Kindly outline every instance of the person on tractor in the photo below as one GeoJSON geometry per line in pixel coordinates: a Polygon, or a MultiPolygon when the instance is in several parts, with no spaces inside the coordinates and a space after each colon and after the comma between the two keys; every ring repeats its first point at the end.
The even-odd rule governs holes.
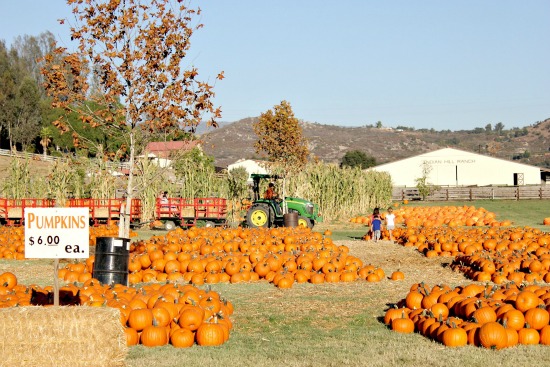
{"type": "Polygon", "coordinates": [[[265,199],[274,200],[276,199],[278,195],[277,194],[275,191],[275,186],[273,182],[270,182],[266,191],[264,194],[264,197],[265,199]]]}
{"type": "Polygon", "coordinates": [[[267,199],[273,201],[275,209],[278,215],[281,211],[280,202],[277,192],[275,190],[275,186],[273,182],[270,182],[267,189],[264,194],[264,199],[267,199]]]}

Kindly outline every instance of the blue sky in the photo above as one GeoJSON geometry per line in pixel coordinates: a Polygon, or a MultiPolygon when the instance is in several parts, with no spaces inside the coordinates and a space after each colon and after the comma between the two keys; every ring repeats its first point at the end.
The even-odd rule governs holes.
{"type": "MultiPolygon", "coordinates": [[[[456,130],[473,128],[502,122],[506,128],[526,126],[550,117],[550,0],[436,0],[400,1],[350,0],[333,1],[315,0],[194,0],[192,4],[201,6],[204,28],[195,33],[187,61],[198,68],[202,78],[213,81],[218,72],[223,70],[226,78],[216,84],[216,104],[222,107],[224,121],[235,121],[242,118],[258,116],[284,99],[290,102],[297,118],[310,122],[346,126],[361,126],[381,121],[383,125],[456,130]]],[[[64,0],[0,0],[0,38],[10,44],[17,35],[36,35],[48,29],[68,48],[74,47],[68,39],[68,27],[59,25],[56,20],[71,14],[64,0]]]]}

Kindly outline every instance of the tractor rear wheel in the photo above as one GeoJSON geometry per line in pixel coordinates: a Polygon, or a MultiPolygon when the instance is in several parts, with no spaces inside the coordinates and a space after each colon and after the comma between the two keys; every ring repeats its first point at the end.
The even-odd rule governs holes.
{"type": "Polygon", "coordinates": [[[269,210],[267,206],[261,205],[254,205],[248,210],[246,220],[248,226],[252,228],[265,227],[269,227],[270,223],[270,219],[269,210]]]}

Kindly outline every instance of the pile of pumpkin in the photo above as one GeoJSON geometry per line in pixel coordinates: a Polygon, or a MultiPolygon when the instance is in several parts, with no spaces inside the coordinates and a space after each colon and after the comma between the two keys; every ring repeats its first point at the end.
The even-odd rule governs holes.
{"type": "MultiPolygon", "coordinates": [[[[435,206],[431,207],[425,206],[407,207],[394,208],[395,220],[395,224],[402,224],[408,227],[434,227],[446,225],[450,227],[465,226],[508,226],[512,223],[506,220],[501,222],[496,220],[496,214],[483,208],[476,208],[473,206],[435,206]]],[[[350,223],[370,224],[370,216],[357,216],[350,219],[350,223]]],[[[385,215],[385,210],[381,210],[381,218],[384,219],[385,215]]]]}
{"type": "MultiPolygon", "coordinates": [[[[295,228],[287,227],[267,229],[263,228],[239,228],[233,229],[193,227],[187,230],[178,228],[162,236],[154,236],[147,240],[132,243],[129,264],[129,283],[134,284],[144,282],[163,281],[190,283],[197,285],[224,282],[236,283],[251,281],[266,280],[281,288],[290,288],[295,283],[349,282],[361,279],[371,282],[376,282],[385,278],[383,269],[364,263],[358,258],[349,254],[349,248],[345,246],[337,246],[331,239],[328,232],[324,235],[302,227],[295,228]]],[[[59,276],[67,281],[80,277],[82,273],[92,273],[94,257],[90,257],[84,265],[70,264],[60,271],[59,276]]]]}
{"type": "MultiPolygon", "coordinates": [[[[0,258],[21,260],[25,259],[25,247],[24,240],[25,242],[24,228],[23,226],[0,226],[0,258]]],[[[107,237],[118,236],[118,226],[109,225],[111,226],[104,225],[94,227],[90,227],[90,237],[89,242],[90,246],[95,246],[97,236],[98,237],[107,237]]],[[[129,236],[133,237],[137,236],[137,232],[131,231],[129,236]]]]}
{"type": "Polygon", "coordinates": [[[496,220],[496,214],[481,207],[477,208],[473,206],[441,206],[425,207],[419,206],[417,207],[403,207],[395,210],[396,219],[397,223],[402,223],[408,227],[415,227],[419,226],[426,227],[434,227],[446,225],[450,227],[465,226],[508,226],[512,224],[509,220],[501,221],[496,220]]]}
{"type": "MultiPolygon", "coordinates": [[[[168,283],[145,285],[138,289],[117,284],[113,286],[101,285],[96,279],[90,279],[81,286],[69,284],[60,288],[60,305],[78,305],[94,307],[112,307],[120,310],[120,321],[124,327],[128,345],[142,344],[151,347],[165,345],[169,343],[176,347],[189,347],[196,343],[202,346],[222,345],[228,339],[232,324],[229,317],[233,312],[233,305],[212,290],[203,290],[191,285],[181,285],[168,283]]],[[[16,276],[10,272],[0,274],[0,307],[12,307],[36,305],[48,306],[53,303],[52,287],[29,286],[18,284],[16,276]]]]}
{"type": "Polygon", "coordinates": [[[22,260],[26,258],[24,254],[25,250],[24,239],[24,228],[22,227],[0,226],[0,258],[7,259],[11,259],[22,260]]]}
{"type": "MultiPolygon", "coordinates": [[[[89,246],[96,246],[96,237],[118,237],[119,233],[119,229],[118,225],[111,224],[109,225],[105,225],[93,226],[89,227],[89,246]]],[[[134,231],[130,230],[130,238],[138,237],[138,234],[134,231]]]]}
{"type": "Polygon", "coordinates": [[[462,272],[469,278],[479,281],[490,281],[499,284],[509,281],[519,284],[523,282],[545,282],[550,283],[550,234],[544,233],[537,229],[525,228],[521,230],[497,232],[492,236],[486,238],[481,244],[483,250],[474,252],[470,254],[457,256],[451,264],[451,268],[462,272]]]}
{"type": "Polygon", "coordinates": [[[394,231],[397,242],[405,246],[416,247],[418,251],[428,257],[443,256],[450,256],[455,257],[451,265],[452,269],[463,272],[469,278],[478,281],[492,281],[499,284],[509,281],[518,283],[540,281],[550,282],[550,235],[538,229],[527,227],[452,228],[446,227],[434,228],[399,228],[394,231]]]}
{"type": "Polygon", "coordinates": [[[413,285],[405,298],[385,313],[384,322],[394,331],[404,333],[416,332],[450,347],[472,345],[495,349],[514,346],[518,344],[537,344],[550,345],[550,327],[549,323],[550,297],[550,287],[546,286],[530,285],[522,288],[512,284],[503,287],[474,284],[453,288],[445,285],[431,287],[421,282],[413,285]]]}
{"type": "Polygon", "coordinates": [[[271,229],[259,228],[243,228],[229,229],[207,228],[192,228],[186,231],[178,228],[164,236],[160,236],[136,244],[130,260],[130,282],[164,281],[165,280],[190,282],[194,284],[225,282],[236,283],[250,281],[266,280],[281,288],[291,288],[295,282],[301,283],[348,282],[362,279],[372,282],[381,281],[385,275],[383,270],[372,265],[366,265],[358,258],[350,255],[348,247],[335,245],[329,236],[329,231],[322,234],[303,227],[294,228],[284,227],[271,229]]]}
{"type": "Polygon", "coordinates": [[[539,230],[528,227],[492,227],[488,228],[442,227],[427,228],[416,227],[412,228],[396,228],[393,233],[398,243],[406,247],[415,247],[422,253],[428,257],[441,256],[447,256],[470,255],[483,250],[492,251],[502,251],[508,248],[515,250],[540,241],[543,243],[550,239],[549,235],[539,230]]]}

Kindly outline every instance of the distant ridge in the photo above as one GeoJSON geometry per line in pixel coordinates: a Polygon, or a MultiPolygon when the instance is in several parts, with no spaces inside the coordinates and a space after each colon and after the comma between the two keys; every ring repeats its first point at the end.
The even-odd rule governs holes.
{"type": "MultiPolygon", "coordinates": [[[[525,127],[511,129],[507,127],[500,133],[493,130],[488,131],[482,128],[471,130],[449,131],[439,131],[423,129],[415,130],[399,130],[391,128],[366,126],[360,127],[346,127],[306,122],[301,122],[304,136],[308,139],[311,153],[319,159],[326,162],[339,163],[346,152],[354,150],[360,150],[375,157],[378,164],[389,162],[444,147],[452,147],[543,167],[550,167],[550,118],[525,127]]],[[[224,123],[218,128],[203,134],[201,138],[204,142],[204,151],[215,158],[217,166],[226,166],[242,158],[261,158],[255,153],[254,144],[258,139],[251,127],[258,117],[250,117],[231,123],[224,123]]]]}

